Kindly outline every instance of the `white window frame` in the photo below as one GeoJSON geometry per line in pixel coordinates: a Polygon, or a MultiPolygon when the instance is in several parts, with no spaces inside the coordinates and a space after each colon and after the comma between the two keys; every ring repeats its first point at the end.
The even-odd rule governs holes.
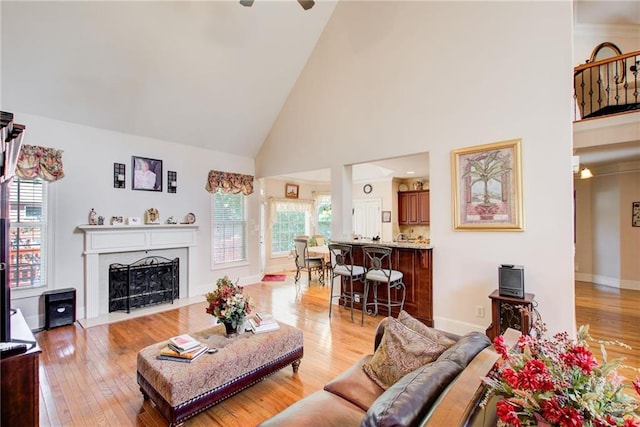
{"type": "Polygon", "coordinates": [[[270,237],[269,252],[271,258],[277,258],[289,256],[290,254],[289,250],[285,251],[275,252],[273,250],[273,227],[276,222],[278,205],[286,206],[287,210],[302,212],[305,214],[305,230],[304,234],[311,235],[311,231],[316,227],[317,220],[316,207],[315,201],[307,200],[296,200],[272,198],[270,201],[270,237]]]}
{"type": "MultiPolygon", "coordinates": [[[[26,227],[37,225],[41,228],[40,243],[40,261],[39,265],[40,271],[40,284],[36,286],[14,287],[11,288],[11,300],[16,299],[27,298],[39,295],[44,291],[48,289],[51,279],[48,268],[50,255],[49,247],[53,247],[53,226],[50,222],[48,213],[52,210],[50,201],[55,198],[50,195],[50,187],[46,181],[42,181],[42,202],[41,220],[38,222],[10,222],[10,229],[26,227]]],[[[10,185],[12,188],[16,181],[21,179],[15,176],[10,185]]],[[[9,199],[13,199],[11,188],[9,199]]],[[[26,182],[31,181],[22,179],[21,181],[26,182]]]]}
{"type": "MultiPolygon", "coordinates": [[[[247,223],[248,205],[247,201],[243,198],[243,217],[242,221],[243,225],[244,244],[244,259],[231,261],[220,262],[216,262],[214,253],[215,250],[216,236],[214,220],[215,208],[215,193],[211,197],[210,207],[211,209],[210,221],[211,225],[211,245],[210,249],[211,257],[211,269],[216,270],[249,265],[248,256],[248,228],[247,223]]],[[[238,193],[238,197],[247,197],[238,193]]]]}
{"type": "MultiPolygon", "coordinates": [[[[316,207],[315,212],[317,224],[316,234],[321,234],[320,231],[320,216],[318,210],[321,205],[322,204],[328,202],[330,206],[332,201],[331,197],[331,193],[320,193],[316,198],[316,207]]],[[[325,236],[325,238],[329,239],[332,237],[330,236],[325,236]]],[[[332,220],[333,222],[333,217],[332,220]]]]}

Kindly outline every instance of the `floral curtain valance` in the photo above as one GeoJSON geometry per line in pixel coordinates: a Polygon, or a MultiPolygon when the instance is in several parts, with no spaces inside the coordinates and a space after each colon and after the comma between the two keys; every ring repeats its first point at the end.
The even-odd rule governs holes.
{"type": "Polygon", "coordinates": [[[208,175],[206,190],[211,193],[215,193],[219,190],[223,193],[240,194],[249,195],[253,193],[253,183],[254,177],[250,175],[245,175],[241,174],[218,171],[211,170],[208,175]]]}
{"type": "Polygon", "coordinates": [[[62,156],[63,151],[52,148],[22,144],[21,150],[16,167],[16,174],[19,178],[26,179],[32,179],[39,178],[48,182],[53,182],[59,180],[65,176],[63,169],[62,156]]]}

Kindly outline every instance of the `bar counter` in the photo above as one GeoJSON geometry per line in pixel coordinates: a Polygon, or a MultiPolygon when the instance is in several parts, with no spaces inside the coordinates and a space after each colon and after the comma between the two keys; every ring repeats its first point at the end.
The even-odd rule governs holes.
{"type": "MultiPolygon", "coordinates": [[[[424,243],[417,243],[362,240],[332,240],[332,242],[353,245],[353,262],[357,265],[364,265],[364,257],[362,249],[365,246],[382,246],[392,248],[392,268],[403,273],[403,278],[406,288],[406,295],[404,310],[424,323],[429,326],[433,326],[432,262],[433,245],[424,243]]],[[[364,282],[354,281],[354,292],[364,295],[364,282]]],[[[380,298],[386,299],[386,286],[379,286],[378,290],[380,298]]],[[[388,311],[385,306],[379,309],[379,315],[386,316],[388,311]]],[[[370,287],[368,302],[372,302],[372,288],[370,287]]],[[[392,313],[395,318],[398,314],[398,309],[393,309],[392,313]]],[[[354,304],[354,308],[362,309],[360,304],[354,304]]]]}

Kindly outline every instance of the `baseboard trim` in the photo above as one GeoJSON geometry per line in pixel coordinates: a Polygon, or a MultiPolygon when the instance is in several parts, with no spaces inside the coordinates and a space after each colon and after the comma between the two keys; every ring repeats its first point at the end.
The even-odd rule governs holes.
{"type": "Polygon", "coordinates": [[[434,316],[434,327],[437,329],[458,335],[464,335],[470,332],[478,332],[485,333],[488,326],[479,325],[466,322],[463,322],[444,317],[434,316]]]}
{"type": "Polygon", "coordinates": [[[640,281],[628,280],[622,280],[618,278],[613,278],[605,276],[583,273],[575,273],[575,280],[579,281],[595,283],[595,284],[619,289],[640,290],[640,281]]]}

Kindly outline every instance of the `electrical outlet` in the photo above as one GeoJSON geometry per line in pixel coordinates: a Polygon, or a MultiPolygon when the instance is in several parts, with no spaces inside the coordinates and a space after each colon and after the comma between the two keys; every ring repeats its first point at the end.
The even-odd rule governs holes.
{"type": "Polygon", "coordinates": [[[484,308],[483,306],[477,306],[476,305],[475,310],[476,317],[483,318],[484,318],[485,315],[484,308]]]}
{"type": "Polygon", "coordinates": [[[360,294],[356,294],[358,293],[354,294],[354,301],[355,303],[359,303],[360,301],[360,294]]]}

